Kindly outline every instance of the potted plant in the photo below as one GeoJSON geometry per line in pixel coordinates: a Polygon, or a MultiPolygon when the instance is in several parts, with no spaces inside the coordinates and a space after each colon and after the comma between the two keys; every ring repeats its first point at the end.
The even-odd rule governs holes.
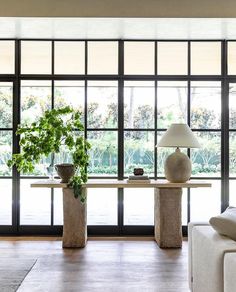
{"type": "Polygon", "coordinates": [[[84,137],[84,127],[81,121],[81,113],[67,106],[59,109],[54,109],[46,111],[42,117],[40,117],[38,121],[33,123],[30,125],[19,125],[16,134],[20,136],[21,153],[12,155],[12,159],[8,160],[8,166],[11,167],[15,165],[18,171],[22,171],[24,173],[29,173],[33,171],[36,163],[38,163],[43,156],[48,157],[51,153],[54,158],[54,154],[59,153],[62,145],[64,145],[72,155],[72,160],[73,164],[67,164],[55,165],[59,175],[62,175],[62,183],[63,182],[68,182],[68,186],[73,187],[75,197],[80,196],[81,201],[85,202],[86,198],[82,196],[81,185],[87,181],[87,169],[89,157],[86,151],[91,147],[84,137]],[[64,172],[67,177],[63,177],[64,172]]]}

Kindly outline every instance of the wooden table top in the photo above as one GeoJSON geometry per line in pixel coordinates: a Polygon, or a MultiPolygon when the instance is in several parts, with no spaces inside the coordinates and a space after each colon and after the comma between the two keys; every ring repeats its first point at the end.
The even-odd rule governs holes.
{"type": "MultiPolygon", "coordinates": [[[[198,180],[192,181],[191,180],[184,183],[172,183],[166,180],[151,180],[148,182],[139,182],[141,181],[135,182],[137,181],[128,182],[127,180],[105,179],[97,179],[91,180],[93,179],[87,181],[87,183],[82,185],[82,187],[89,188],[135,188],[139,187],[144,188],[190,188],[207,187],[211,187],[211,183],[210,183],[203,181],[198,180]]],[[[39,180],[41,181],[32,182],[31,187],[46,188],[67,188],[67,184],[65,183],[60,183],[60,180],[39,180]]]]}

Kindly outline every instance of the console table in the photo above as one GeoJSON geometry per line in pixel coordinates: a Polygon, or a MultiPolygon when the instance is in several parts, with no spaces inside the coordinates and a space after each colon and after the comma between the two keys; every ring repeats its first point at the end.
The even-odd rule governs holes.
{"type": "MultiPolygon", "coordinates": [[[[162,248],[180,248],[182,245],[182,227],[181,212],[182,188],[188,188],[211,187],[211,183],[208,183],[200,181],[189,181],[185,183],[171,183],[165,180],[151,180],[150,183],[144,182],[127,182],[127,180],[109,180],[98,179],[94,180],[88,180],[88,182],[82,186],[82,191],[86,194],[88,188],[152,188],[155,190],[154,195],[154,205],[155,239],[158,245],[162,248]]],[[[63,247],[85,247],[87,240],[87,208],[86,203],[81,203],[79,198],[77,199],[74,198],[73,189],[67,187],[67,184],[56,181],[43,180],[32,183],[30,187],[51,188],[63,188],[63,212],[64,216],[63,233],[63,247]]]]}

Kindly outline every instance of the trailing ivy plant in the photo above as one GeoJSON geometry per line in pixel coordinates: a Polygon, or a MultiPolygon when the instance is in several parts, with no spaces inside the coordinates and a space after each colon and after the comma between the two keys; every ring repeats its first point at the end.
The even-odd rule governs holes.
{"type": "Polygon", "coordinates": [[[72,160],[76,170],[75,174],[69,182],[69,186],[73,188],[75,197],[80,196],[81,202],[85,202],[86,198],[83,194],[81,186],[87,181],[87,169],[89,158],[87,151],[91,146],[83,136],[84,127],[81,121],[81,113],[67,106],[59,109],[54,109],[46,111],[42,117],[40,117],[38,121],[33,123],[30,125],[19,125],[16,134],[20,136],[20,141],[21,153],[12,155],[12,159],[8,160],[8,166],[11,167],[15,165],[18,171],[22,171],[24,173],[28,173],[33,172],[35,164],[38,163],[43,156],[48,156],[51,154],[59,153],[62,145],[65,145],[72,155],[72,160]],[[79,134],[75,136],[75,130],[79,134]]]}

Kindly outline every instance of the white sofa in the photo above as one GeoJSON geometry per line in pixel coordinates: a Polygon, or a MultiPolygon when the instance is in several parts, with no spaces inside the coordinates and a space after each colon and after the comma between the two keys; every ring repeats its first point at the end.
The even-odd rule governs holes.
{"type": "Polygon", "coordinates": [[[189,223],[188,228],[189,252],[189,287],[192,292],[236,292],[236,242],[227,237],[219,235],[208,223],[189,223]]]}

